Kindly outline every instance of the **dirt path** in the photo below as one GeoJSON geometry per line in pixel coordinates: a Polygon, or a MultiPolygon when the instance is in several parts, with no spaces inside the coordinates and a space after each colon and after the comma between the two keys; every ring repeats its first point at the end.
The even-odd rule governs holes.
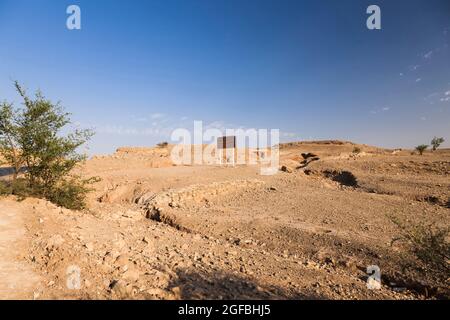
{"type": "Polygon", "coordinates": [[[31,269],[28,265],[19,261],[16,253],[20,251],[25,230],[23,219],[23,212],[18,208],[17,203],[15,205],[7,201],[0,202],[0,299],[33,299],[33,290],[38,282],[39,278],[31,269]]]}

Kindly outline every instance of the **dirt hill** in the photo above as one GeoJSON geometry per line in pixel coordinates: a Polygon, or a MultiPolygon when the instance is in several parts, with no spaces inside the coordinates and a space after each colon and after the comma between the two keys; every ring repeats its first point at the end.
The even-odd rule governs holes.
{"type": "MultiPolygon", "coordinates": [[[[78,170],[85,176],[97,175],[102,179],[90,196],[88,210],[80,212],[59,208],[43,200],[31,199],[20,202],[8,198],[0,200],[1,209],[20,216],[20,221],[11,226],[25,231],[24,241],[9,253],[9,261],[26,266],[26,271],[16,272],[26,278],[31,271],[36,280],[28,284],[18,283],[25,298],[154,299],[224,299],[269,298],[280,299],[412,299],[435,298],[447,295],[448,284],[438,283],[432,273],[423,272],[424,267],[402,241],[398,241],[400,230],[389,217],[393,215],[412,224],[434,224],[449,227],[450,179],[450,150],[427,152],[422,156],[412,155],[410,150],[391,150],[339,141],[315,141],[284,144],[280,145],[280,172],[272,176],[261,176],[258,166],[174,166],[170,159],[170,148],[120,148],[113,155],[94,157],[78,170]],[[375,264],[381,268],[383,284],[381,290],[369,290],[366,285],[366,267],[375,264]],[[71,290],[67,284],[68,279],[73,279],[73,269],[80,270],[80,288],[71,290]]],[[[9,291],[0,283],[0,297],[8,297],[9,291]]]]}

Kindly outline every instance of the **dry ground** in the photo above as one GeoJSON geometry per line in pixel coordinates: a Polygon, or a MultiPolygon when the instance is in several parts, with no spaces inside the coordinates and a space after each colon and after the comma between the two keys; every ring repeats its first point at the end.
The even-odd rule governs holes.
{"type": "Polygon", "coordinates": [[[75,299],[232,299],[237,298],[304,299],[419,299],[444,297],[449,283],[438,283],[397,239],[400,231],[388,216],[395,216],[416,224],[429,223],[449,227],[450,178],[450,149],[422,155],[411,155],[409,151],[392,151],[361,145],[362,152],[356,156],[352,151],[355,144],[336,141],[286,144],[281,147],[281,163],[287,171],[271,176],[261,176],[257,166],[218,167],[212,166],[172,166],[168,150],[163,148],[145,149],[123,148],[111,156],[95,157],[79,170],[86,176],[99,176],[102,180],[90,196],[88,211],[78,212],[59,208],[43,200],[31,199],[19,202],[12,198],[0,199],[0,219],[14,216],[17,221],[9,223],[7,231],[0,230],[0,274],[0,298],[75,299]],[[383,284],[381,290],[368,290],[366,286],[366,267],[377,264],[381,269],[383,284]],[[74,276],[69,272],[73,266],[81,271],[79,289],[69,289],[66,282],[74,276]],[[299,169],[302,152],[312,152],[319,156],[319,160],[299,169]],[[9,234],[15,230],[23,230],[23,236],[9,234]],[[23,267],[11,272],[11,264],[23,267]],[[17,284],[15,289],[7,289],[12,281],[17,284]],[[352,174],[338,175],[342,170],[352,174]]]}

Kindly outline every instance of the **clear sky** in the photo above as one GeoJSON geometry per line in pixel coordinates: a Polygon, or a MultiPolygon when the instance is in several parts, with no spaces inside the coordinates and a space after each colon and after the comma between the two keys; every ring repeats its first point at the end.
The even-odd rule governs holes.
{"type": "Polygon", "coordinates": [[[193,120],[201,120],[211,127],[280,128],[282,140],[327,139],[342,139],[388,147],[410,147],[429,142],[433,136],[444,136],[450,145],[450,0],[345,1],[325,0],[180,0],[142,1],[70,0],[0,0],[0,98],[19,102],[11,81],[17,79],[31,92],[39,88],[48,98],[61,101],[79,126],[96,128],[97,133],[90,146],[92,153],[110,152],[122,145],[147,146],[169,139],[171,130],[180,127],[191,128],[193,120]],[[366,9],[372,3],[381,7],[382,30],[367,30],[366,25],[366,9]],[[66,7],[72,4],[80,5],[82,30],[66,29],[66,7]]]}

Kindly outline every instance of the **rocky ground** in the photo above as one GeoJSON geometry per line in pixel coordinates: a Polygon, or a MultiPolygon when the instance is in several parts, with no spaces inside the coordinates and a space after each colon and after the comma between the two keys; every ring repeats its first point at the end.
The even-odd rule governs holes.
{"type": "Polygon", "coordinates": [[[0,199],[1,214],[13,214],[18,217],[13,228],[23,230],[20,241],[1,229],[6,227],[0,223],[0,256],[26,269],[13,272],[0,264],[0,298],[16,297],[30,299],[239,299],[259,298],[280,299],[420,299],[445,297],[448,283],[437,283],[433,274],[429,273],[398,238],[400,229],[390,220],[393,216],[415,224],[430,223],[445,227],[450,225],[450,150],[443,150],[418,156],[406,150],[388,150],[362,145],[359,153],[353,153],[354,144],[340,141],[310,142],[281,145],[281,171],[273,176],[262,176],[257,166],[220,167],[214,166],[173,166],[166,148],[141,149],[123,148],[111,156],[93,157],[79,171],[85,176],[99,176],[102,180],[95,185],[95,191],[90,195],[88,209],[82,212],[63,209],[43,200],[29,199],[19,202],[12,197],[0,199]],[[366,269],[371,264],[381,268],[383,284],[380,290],[368,290],[366,269]],[[317,159],[304,161],[303,153],[314,153],[307,159],[317,159]],[[16,289],[8,289],[11,282],[17,283],[16,289]]]}

